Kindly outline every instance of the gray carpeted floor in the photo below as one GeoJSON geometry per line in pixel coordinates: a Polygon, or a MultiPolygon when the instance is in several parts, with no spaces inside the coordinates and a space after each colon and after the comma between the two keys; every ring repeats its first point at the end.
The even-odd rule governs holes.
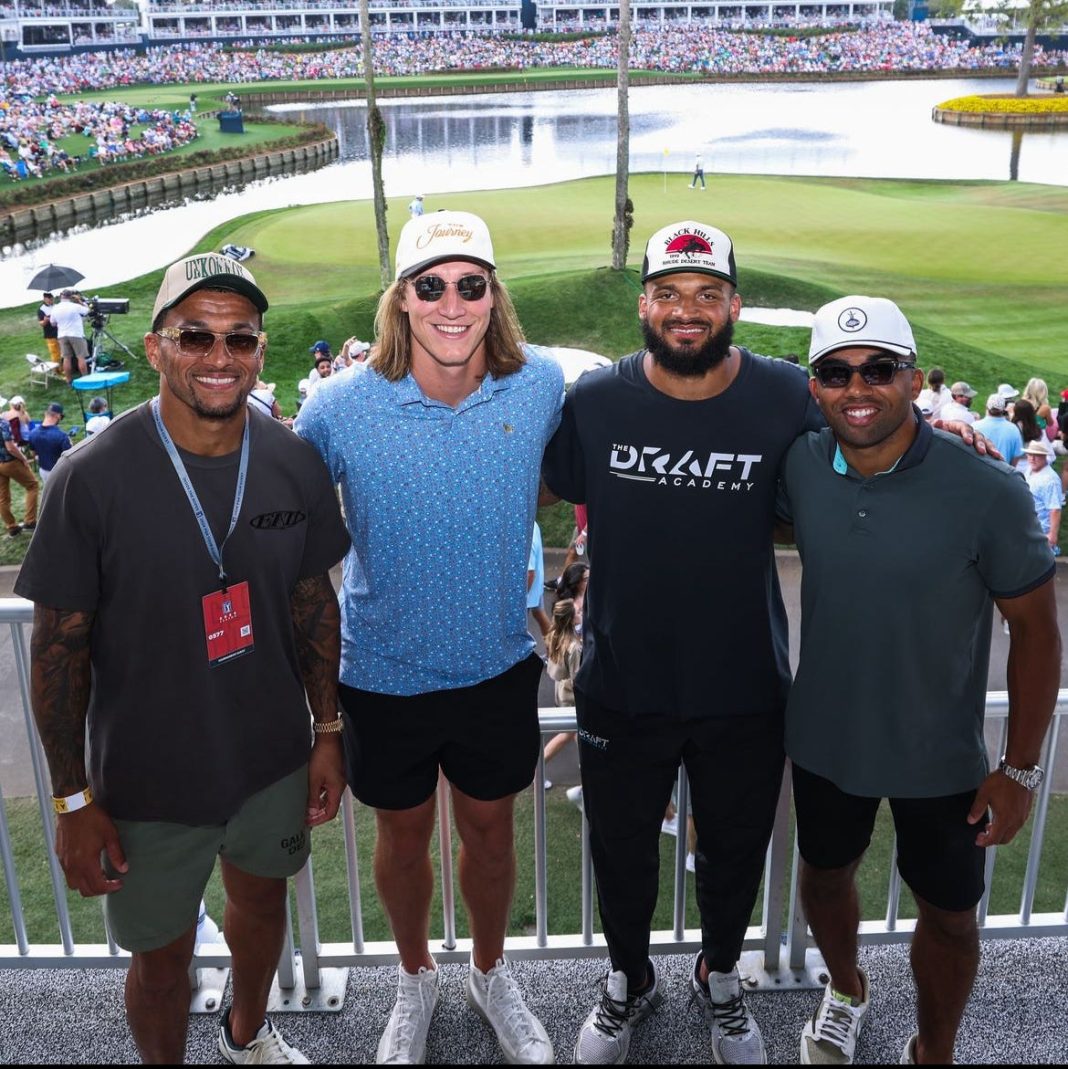
{"type": "MultiPolygon", "coordinates": [[[[957,1060],[963,1063],[1068,1064],[1068,939],[1041,939],[985,942],[979,978],[958,1039],[957,1060]]],[[[4,1063],[131,1063],[138,1059],[123,1018],[121,970],[26,970],[0,970],[0,1060],[4,1063]]],[[[313,1063],[364,1063],[373,1061],[379,1035],[392,1006],[394,975],[392,969],[351,968],[345,1004],[341,1013],[276,1015],[276,1023],[313,1063]]],[[[603,959],[514,963],[529,1005],[541,1018],[555,1044],[558,1062],[570,1062],[576,1034],[597,996],[603,959]]],[[[689,998],[690,956],[674,955],[655,958],[666,997],[661,1009],[636,1031],[628,1061],[637,1064],[709,1063],[711,1059],[701,1017],[689,998]]],[[[915,1021],[907,946],[864,947],[861,959],[872,981],[872,1008],[856,1054],[858,1064],[896,1064],[915,1021]]],[[[429,1041],[429,1063],[481,1064],[502,1061],[490,1031],[464,1003],[465,966],[442,965],[441,993],[429,1041]]],[[[771,1063],[797,1063],[800,1029],[819,1001],[818,991],[751,993],[749,1002],[762,1028],[771,1063]]],[[[190,1017],[188,1062],[221,1063],[216,1047],[218,1016],[190,1017]]]]}

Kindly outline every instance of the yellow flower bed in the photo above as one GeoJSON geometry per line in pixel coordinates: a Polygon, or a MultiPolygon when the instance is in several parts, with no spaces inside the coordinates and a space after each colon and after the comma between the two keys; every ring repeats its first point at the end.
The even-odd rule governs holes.
{"type": "Polygon", "coordinates": [[[976,95],[954,98],[936,106],[941,110],[971,113],[1009,114],[1068,114],[1068,95],[1058,94],[1056,95],[1020,98],[1008,96],[976,95]]]}

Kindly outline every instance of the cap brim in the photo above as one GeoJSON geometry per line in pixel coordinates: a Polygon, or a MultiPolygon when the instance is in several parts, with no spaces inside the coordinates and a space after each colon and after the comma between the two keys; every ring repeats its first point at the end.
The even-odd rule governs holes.
{"type": "Polygon", "coordinates": [[[915,357],[915,353],[911,348],[894,343],[880,341],[864,338],[837,342],[808,357],[810,366],[830,354],[843,349],[859,347],[866,347],[877,348],[902,357],[915,357]]]}
{"type": "Polygon", "coordinates": [[[436,257],[420,262],[405,269],[402,273],[398,275],[398,279],[407,279],[437,264],[451,262],[468,262],[479,265],[490,271],[495,271],[495,265],[483,259],[477,257],[461,255],[454,253],[448,255],[436,257]]]}
{"type": "Polygon", "coordinates": [[[205,288],[236,292],[250,300],[260,313],[266,312],[269,306],[265,294],[253,283],[237,275],[225,274],[202,279],[174,299],[156,309],[153,318],[178,304],[193,293],[205,288]]]}
{"type": "Polygon", "coordinates": [[[656,271],[643,275],[641,280],[643,283],[651,280],[669,275],[699,273],[722,279],[736,286],[738,281],[728,273],[707,268],[687,265],[688,266],[675,266],[656,271]]]}

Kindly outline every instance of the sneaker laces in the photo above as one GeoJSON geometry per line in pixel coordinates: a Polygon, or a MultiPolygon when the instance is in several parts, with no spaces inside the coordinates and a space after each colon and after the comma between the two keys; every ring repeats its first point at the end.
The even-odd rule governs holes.
{"type": "Polygon", "coordinates": [[[255,1039],[246,1049],[251,1052],[255,1052],[255,1058],[249,1060],[259,1064],[294,1064],[293,1049],[283,1038],[280,1032],[272,1025],[268,1025],[267,1033],[255,1039]]]}
{"type": "Polygon", "coordinates": [[[611,1036],[618,1034],[627,1024],[637,1007],[638,1002],[645,994],[630,995],[624,1000],[613,999],[608,992],[608,977],[606,976],[599,982],[602,987],[602,996],[595,1018],[595,1027],[604,1034],[611,1036]]]}
{"type": "Polygon", "coordinates": [[[394,1049],[402,1046],[405,1051],[410,1048],[414,1041],[417,1022],[424,1012],[423,985],[417,977],[406,975],[402,970],[398,985],[398,993],[394,1010],[396,1025],[394,1032],[394,1049]]]}
{"type": "Polygon", "coordinates": [[[743,1000],[743,994],[739,994],[723,1002],[709,1002],[712,1015],[718,1023],[727,1038],[743,1036],[750,1032],[749,1019],[743,1000]]]}
{"type": "Polygon", "coordinates": [[[814,1030],[818,1039],[827,1039],[836,1046],[844,1048],[855,1025],[854,1016],[850,1011],[850,1007],[834,999],[827,998],[821,1003],[814,1022],[814,1030]]]}
{"type": "Polygon", "coordinates": [[[499,1014],[503,1024],[510,1030],[518,1045],[523,1045],[539,1038],[531,1020],[531,1015],[524,1003],[516,980],[509,969],[503,968],[496,972],[489,981],[487,990],[488,998],[495,1012],[499,1014]]]}

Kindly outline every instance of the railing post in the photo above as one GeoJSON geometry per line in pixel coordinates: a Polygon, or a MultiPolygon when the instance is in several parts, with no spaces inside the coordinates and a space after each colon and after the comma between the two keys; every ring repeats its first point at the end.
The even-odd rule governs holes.
{"type": "Polygon", "coordinates": [[[438,814],[443,921],[443,947],[448,951],[456,948],[455,907],[449,785],[443,774],[439,773],[438,789],[438,814]]]}

